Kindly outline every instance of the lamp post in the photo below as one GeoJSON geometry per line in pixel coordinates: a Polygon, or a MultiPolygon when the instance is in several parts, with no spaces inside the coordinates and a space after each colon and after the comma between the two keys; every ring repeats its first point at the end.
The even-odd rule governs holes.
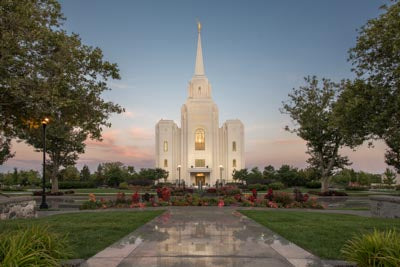
{"type": "Polygon", "coordinates": [[[48,209],[48,205],[46,202],[45,182],[45,173],[46,167],[45,163],[46,157],[46,127],[49,122],[49,118],[44,118],[42,121],[42,126],[43,132],[42,130],[43,146],[43,169],[42,176],[43,174],[42,181],[42,201],[40,207],[40,209],[48,209]]]}
{"type": "Polygon", "coordinates": [[[179,165],[177,166],[178,174],[178,186],[180,189],[180,185],[181,171],[181,165],[179,165]]]}
{"type": "Polygon", "coordinates": [[[219,166],[220,170],[220,179],[219,179],[222,184],[222,175],[223,165],[221,165],[219,166]]]}

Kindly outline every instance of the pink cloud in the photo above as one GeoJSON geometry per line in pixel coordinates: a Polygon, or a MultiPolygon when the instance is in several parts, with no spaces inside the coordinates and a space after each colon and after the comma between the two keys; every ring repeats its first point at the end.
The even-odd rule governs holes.
{"type": "Polygon", "coordinates": [[[129,130],[129,132],[130,136],[135,140],[150,140],[150,139],[154,140],[154,132],[144,128],[140,128],[134,127],[129,130]]]}

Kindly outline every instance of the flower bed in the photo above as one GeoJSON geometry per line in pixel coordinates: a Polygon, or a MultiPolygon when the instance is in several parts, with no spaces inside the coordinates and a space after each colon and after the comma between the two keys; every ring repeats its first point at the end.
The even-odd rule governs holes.
{"type": "Polygon", "coordinates": [[[79,209],[95,209],[118,208],[139,208],[165,206],[217,206],[221,207],[226,206],[249,207],[289,208],[310,208],[321,209],[324,207],[317,202],[316,198],[307,196],[309,194],[303,194],[299,191],[295,190],[293,194],[284,192],[274,192],[270,188],[265,196],[260,196],[254,188],[252,194],[248,196],[243,195],[239,189],[226,189],[221,188],[215,190],[215,196],[201,196],[195,193],[189,193],[185,190],[185,194],[171,194],[174,189],[164,187],[157,190],[157,195],[146,193],[141,195],[136,192],[129,196],[122,192],[117,194],[116,199],[110,200],[106,200],[103,198],[97,199],[94,194],[89,194],[89,200],[84,202],[79,209]]]}

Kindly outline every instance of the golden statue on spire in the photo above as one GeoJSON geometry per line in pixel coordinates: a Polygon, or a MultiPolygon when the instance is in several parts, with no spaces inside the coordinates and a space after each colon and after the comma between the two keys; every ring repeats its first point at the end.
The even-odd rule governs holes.
{"type": "Polygon", "coordinates": [[[202,26],[200,22],[200,21],[197,20],[197,26],[199,34],[201,31],[202,26]]]}

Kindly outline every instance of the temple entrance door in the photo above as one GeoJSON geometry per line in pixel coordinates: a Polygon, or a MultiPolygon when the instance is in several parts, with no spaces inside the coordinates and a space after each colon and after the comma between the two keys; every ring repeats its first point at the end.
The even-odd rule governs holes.
{"type": "Polygon", "coordinates": [[[205,177],[204,173],[199,173],[195,175],[195,182],[196,186],[199,186],[200,185],[200,181],[203,187],[205,184],[205,177]]]}

